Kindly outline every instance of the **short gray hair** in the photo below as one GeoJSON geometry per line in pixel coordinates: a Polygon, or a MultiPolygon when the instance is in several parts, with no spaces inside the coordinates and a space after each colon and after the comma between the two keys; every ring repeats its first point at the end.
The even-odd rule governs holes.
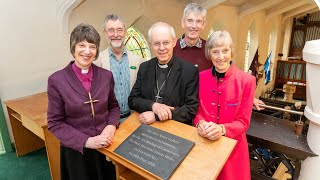
{"type": "Polygon", "coordinates": [[[158,23],[154,23],[150,28],[148,31],[148,34],[149,42],[151,42],[151,38],[153,31],[162,27],[167,28],[168,32],[169,32],[171,37],[174,38],[176,38],[175,32],[173,27],[171,26],[167,23],[161,22],[156,22],[158,23]]]}
{"type": "Polygon", "coordinates": [[[200,6],[196,3],[191,3],[187,5],[184,10],[183,15],[183,19],[184,21],[191,12],[192,12],[196,15],[199,15],[199,13],[202,17],[205,23],[206,19],[207,10],[204,7],[200,6]]]}
{"type": "Polygon", "coordinates": [[[205,55],[208,60],[211,60],[211,57],[210,50],[217,47],[225,46],[229,46],[231,49],[231,55],[233,58],[234,52],[234,46],[233,41],[231,37],[229,32],[225,31],[214,31],[209,37],[206,43],[205,50],[205,55]]]}
{"type": "Polygon", "coordinates": [[[119,20],[121,23],[122,21],[122,23],[124,27],[125,30],[126,28],[126,26],[124,22],[119,15],[115,14],[109,14],[111,15],[107,15],[105,18],[103,24],[103,28],[105,32],[106,30],[106,25],[108,21],[115,21],[119,20]]]}

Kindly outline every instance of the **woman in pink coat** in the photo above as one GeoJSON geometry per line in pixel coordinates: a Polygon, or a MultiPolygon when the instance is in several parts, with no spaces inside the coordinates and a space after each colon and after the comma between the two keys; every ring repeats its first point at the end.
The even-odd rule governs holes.
{"type": "Polygon", "coordinates": [[[211,60],[213,64],[213,68],[200,73],[199,81],[199,108],[194,123],[198,129],[198,133],[203,137],[207,138],[210,140],[218,140],[222,135],[237,140],[237,144],[218,177],[218,179],[225,180],[241,179],[242,180],[250,180],[250,168],[248,148],[246,137],[246,132],[249,127],[252,110],[253,101],[255,89],[255,78],[251,75],[239,70],[231,60],[234,54],[234,49],[233,42],[228,32],[224,31],[215,31],[209,38],[205,48],[206,58],[211,60]]]}

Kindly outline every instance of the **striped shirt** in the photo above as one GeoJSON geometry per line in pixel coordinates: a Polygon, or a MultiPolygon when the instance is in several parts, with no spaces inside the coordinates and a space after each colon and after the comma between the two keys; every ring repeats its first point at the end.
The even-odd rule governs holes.
{"type": "Polygon", "coordinates": [[[128,57],[126,49],[124,49],[122,56],[120,60],[117,60],[116,57],[109,47],[108,47],[110,62],[110,69],[113,74],[115,85],[114,89],[115,95],[120,107],[120,114],[125,114],[129,112],[130,110],[128,104],[128,98],[130,94],[130,73],[128,57]]]}

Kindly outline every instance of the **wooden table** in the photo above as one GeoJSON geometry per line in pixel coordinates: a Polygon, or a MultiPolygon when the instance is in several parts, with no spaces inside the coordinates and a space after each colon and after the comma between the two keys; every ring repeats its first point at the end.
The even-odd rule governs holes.
{"type": "MultiPolygon", "coordinates": [[[[204,179],[206,180],[211,179],[216,179],[222,168],[232,151],[237,141],[229,138],[223,137],[216,141],[210,141],[198,135],[197,128],[172,120],[161,122],[158,121],[150,125],[151,126],[173,134],[189,140],[195,142],[195,145],[190,152],[171,177],[170,179],[195,179],[199,180],[204,179]]],[[[138,120],[138,113],[133,113],[127,120],[122,123],[116,132],[113,144],[107,148],[99,149],[99,151],[111,159],[116,164],[117,178],[120,179],[160,179],[159,177],[143,169],[131,162],[114,153],[113,151],[135,130],[142,124],[138,120]]]]}
{"type": "MultiPolygon", "coordinates": [[[[22,156],[28,153],[41,148],[45,146],[47,153],[52,180],[60,180],[60,144],[58,140],[52,133],[48,131],[47,124],[47,103],[48,105],[47,93],[40,93],[37,94],[4,102],[7,107],[16,147],[17,156],[22,156]]],[[[216,141],[211,141],[199,136],[195,127],[190,126],[171,120],[163,122],[154,122],[151,126],[165,131],[195,142],[195,145],[189,154],[184,160],[172,176],[171,179],[215,179],[218,175],[237,142],[235,140],[223,137],[216,141]]],[[[119,128],[116,132],[114,142],[110,147],[98,150],[114,161],[116,165],[118,178],[127,179],[158,179],[160,178],[146,171],[121,157],[113,152],[140,124],[137,118],[138,114],[134,112],[125,122],[121,124],[119,128]]]]}
{"type": "Polygon", "coordinates": [[[253,144],[259,147],[270,149],[272,151],[288,155],[289,157],[294,158],[295,168],[295,173],[292,179],[298,179],[301,165],[300,161],[304,160],[308,157],[312,157],[317,156],[309,147],[307,141],[307,137],[305,133],[300,136],[295,135],[293,130],[294,126],[294,122],[277,118],[260,113],[254,112],[252,114],[250,127],[246,134],[249,143],[253,144]]]}
{"type": "Polygon", "coordinates": [[[52,133],[48,131],[47,124],[47,107],[48,103],[47,97],[47,93],[40,93],[37,94],[4,102],[7,107],[9,117],[12,129],[14,139],[15,143],[17,156],[22,156],[28,153],[41,148],[45,146],[47,154],[51,176],[53,180],[60,180],[60,144],[58,140],[52,133]]]}

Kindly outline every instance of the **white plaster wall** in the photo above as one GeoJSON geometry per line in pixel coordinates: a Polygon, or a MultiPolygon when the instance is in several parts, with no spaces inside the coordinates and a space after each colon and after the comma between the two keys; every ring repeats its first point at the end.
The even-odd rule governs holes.
{"type": "Polygon", "coordinates": [[[78,7],[74,9],[70,16],[69,29],[71,30],[80,23],[83,22],[89,23],[95,27],[99,33],[101,37],[101,51],[107,48],[107,44],[103,33],[103,29],[102,24],[104,19],[106,15],[113,13],[120,15],[125,22],[128,27],[133,25],[140,30],[140,31],[145,37],[148,40],[147,32],[151,25],[156,22],[161,21],[166,22],[173,26],[175,30],[178,37],[182,34],[181,25],[180,21],[185,5],[190,2],[187,0],[165,0],[161,1],[155,0],[130,0],[132,1],[124,0],[88,0],[81,3],[78,7]]]}
{"type": "MultiPolygon", "coordinates": [[[[0,0],[0,21],[1,25],[0,32],[1,36],[0,53],[0,96],[2,101],[46,91],[47,79],[49,75],[66,64],[66,59],[60,58],[64,55],[61,49],[58,45],[61,38],[57,30],[56,13],[56,1],[30,0],[26,1],[10,0],[0,0]]],[[[6,117],[11,139],[13,141],[10,123],[6,117]]],[[[6,115],[6,109],[4,105],[5,115],[6,115]]]]}

